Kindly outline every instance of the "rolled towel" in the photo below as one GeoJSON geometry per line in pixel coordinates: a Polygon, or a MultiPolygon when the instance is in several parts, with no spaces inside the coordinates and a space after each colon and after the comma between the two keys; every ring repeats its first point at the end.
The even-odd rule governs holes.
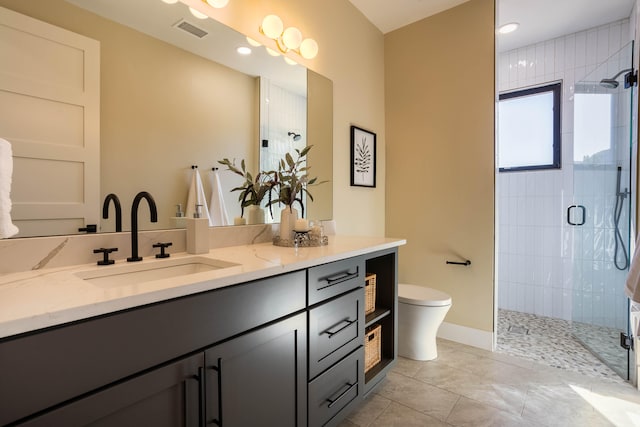
{"type": "Polygon", "coordinates": [[[13,161],[11,144],[7,141],[0,138],[0,238],[8,238],[17,234],[20,230],[13,223],[10,215],[12,204],[10,196],[13,170],[13,161]]]}
{"type": "Polygon", "coordinates": [[[221,186],[219,174],[217,170],[213,170],[211,174],[211,193],[209,211],[212,225],[217,226],[224,226],[231,225],[226,208],[221,186]]]}
{"type": "Polygon", "coordinates": [[[201,217],[209,219],[209,226],[213,226],[209,213],[208,206],[201,178],[197,166],[191,168],[193,170],[191,183],[189,189],[186,208],[186,218],[193,218],[194,214],[196,211],[196,205],[201,205],[201,217]]]}

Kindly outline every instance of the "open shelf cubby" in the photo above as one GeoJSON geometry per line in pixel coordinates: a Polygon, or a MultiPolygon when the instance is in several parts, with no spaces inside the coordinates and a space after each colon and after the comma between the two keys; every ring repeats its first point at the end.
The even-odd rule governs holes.
{"type": "Polygon", "coordinates": [[[380,381],[395,363],[397,355],[397,249],[376,252],[371,258],[366,259],[366,274],[376,274],[376,284],[375,311],[366,316],[364,328],[368,329],[377,325],[381,325],[380,344],[380,362],[365,373],[365,394],[369,393],[380,381]]]}

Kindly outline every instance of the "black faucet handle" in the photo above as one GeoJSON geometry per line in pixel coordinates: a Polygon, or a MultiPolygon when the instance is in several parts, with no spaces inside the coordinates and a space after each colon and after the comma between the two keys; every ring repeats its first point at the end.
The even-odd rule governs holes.
{"type": "Polygon", "coordinates": [[[109,254],[113,252],[117,252],[119,248],[98,248],[100,249],[95,249],[94,248],[93,253],[102,253],[103,255],[103,260],[101,260],[97,261],[97,265],[110,265],[115,263],[115,261],[110,259],[109,258],[109,254]]]}
{"type": "Polygon", "coordinates": [[[87,224],[85,227],[79,228],[78,229],[79,232],[94,233],[98,232],[97,231],[97,224],[87,224]]]}
{"type": "Polygon", "coordinates": [[[160,253],[155,255],[156,258],[166,258],[170,257],[170,254],[166,253],[165,254],[165,249],[171,246],[172,246],[172,242],[168,242],[164,243],[159,242],[157,243],[152,245],[153,248],[160,248],[160,253]]]}

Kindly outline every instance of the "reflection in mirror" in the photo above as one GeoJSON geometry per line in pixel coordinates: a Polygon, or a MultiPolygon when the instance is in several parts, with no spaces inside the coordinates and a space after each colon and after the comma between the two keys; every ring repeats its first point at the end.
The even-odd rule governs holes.
{"type": "MultiPolygon", "coordinates": [[[[261,151],[259,96],[261,77],[286,88],[312,104],[312,95],[306,96],[307,69],[286,64],[281,57],[270,57],[260,48],[254,48],[251,57],[260,56],[258,71],[244,57],[229,64],[239,44],[248,45],[243,36],[211,19],[196,20],[182,3],[168,5],[158,0],[46,0],[0,0],[0,6],[99,41],[100,112],[99,116],[100,168],[92,170],[99,178],[99,200],[92,209],[99,231],[115,231],[115,214],[111,211],[107,220],[101,219],[101,204],[107,194],[117,193],[122,205],[123,230],[129,230],[131,200],[140,191],[150,191],[158,205],[158,224],[140,222],[140,229],[163,229],[175,226],[176,205],[181,204],[184,212],[191,175],[191,165],[198,165],[206,195],[211,193],[212,169],[221,158],[245,159],[252,169],[259,169],[261,151]],[[202,40],[173,26],[185,21],[209,33],[202,40]]],[[[293,131],[306,142],[315,145],[316,156],[324,165],[313,165],[314,173],[331,182],[331,166],[323,163],[332,159],[332,115],[315,119],[309,106],[309,117],[284,132],[293,131]],[[322,121],[321,132],[317,137],[305,126],[322,121]]],[[[58,229],[51,222],[45,224],[37,218],[16,222],[22,232],[17,236],[70,234],[85,226],[85,217],[64,220],[64,226],[58,229]]],[[[221,169],[219,173],[223,195],[230,219],[241,214],[236,194],[229,191],[239,183],[234,175],[221,169]]],[[[332,217],[332,197],[329,182],[313,192],[320,214],[312,218],[327,219],[332,217]]],[[[13,181],[26,180],[29,185],[55,186],[56,174],[41,171],[31,174],[20,172],[16,166],[13,181]]],[[[12,193],[15,208],[32,201],[22,199],[19,193],[12,193]]],[[[327,79],[320,87],[330,92],[325,98],[331,99],[332,84],[327,79]]],[[[9,140],[22,138],[12,135],[0,135],[9,140]]],[[[312,154],[310,162],[316,161],[312,154]]]]}

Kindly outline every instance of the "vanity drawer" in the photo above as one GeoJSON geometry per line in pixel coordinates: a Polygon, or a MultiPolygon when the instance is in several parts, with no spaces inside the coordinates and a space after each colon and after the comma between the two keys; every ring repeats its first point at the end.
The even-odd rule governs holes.
{"type": "Polygon", "coordinates": [[[362,393],[363,380],[360,374],[363,370],[363,359],[364,355],[363,348],[362,346],[330,369],[309,383],[308,395],[309,399],[309,427],[338,424],[342,417],[333,418],[343,410],[348,411],[347,407],[355,406],[360,400],[362,393]]]}
{"type": "Polygon", "coordinates": [[[309,378],[312,379],[362,344],[364,331],[364,291],[361,287],[347,294],[318,306],[309,311],[309,378]]]}
{"type": "Polygon", "coordinates": [[[309,305],[314,305],[326,299],[333,297],[357,287],[364,287],[365,275],[365,266],[363,258],[359,257],[334,262],[314,267],[308,270],[308,301],[309,305]]]}

